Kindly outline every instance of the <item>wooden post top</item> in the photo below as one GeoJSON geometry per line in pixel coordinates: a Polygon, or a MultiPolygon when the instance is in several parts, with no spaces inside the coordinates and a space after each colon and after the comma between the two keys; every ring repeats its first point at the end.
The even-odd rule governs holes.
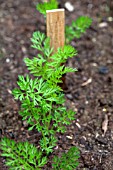
{"type": "Polygon", "coordinates": [[[56,12],[65,11],[63,7],[62,9],[56,9],[50,10],[46,10],[46,13],[56,12]]]}

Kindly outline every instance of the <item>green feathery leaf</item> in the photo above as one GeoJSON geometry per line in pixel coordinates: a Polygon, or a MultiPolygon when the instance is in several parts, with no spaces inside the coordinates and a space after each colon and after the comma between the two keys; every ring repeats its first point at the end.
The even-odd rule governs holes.
{"type": "Polygon", "coordinates": [[[51,1],[37,4],[36,9],[37,7],[37,10],[45,16],[46,16],[46,10],[49,10],[58,9],[58,4],[57,0],[49,0],[51,1]]]}
{"type": "Polygon", "coordinates": [[[78,163],[79,165],[78,160],[80,156],[80,153],[78,149],[78,148],[73,146],[73,147],[70,148],[67,153],[63,153],[61,157],[56,156],[53,158],[53,162],[52,167],[53,165],[53,170],[75,170],[75,169],[78,165],[78,163]]]}
{"type": "Polygon", "coordinates": [[[19,142],[17,143],[13,140],[11,140],[7,138],[2,138],[1,142],[0,143],[0,149],[2,149],[3,153],[1,155],[4,157],[6,157],[6,162],[5,162],[7,166],[11,167],[10,170],[41,170],[42,167],[47,163],[47,159],[46,157],[42,157],[42,152],[37,150],[37,148],[33,145],[27,142],[19,142]]]}
{"type": "Polygon", "coordinates": [[[78,18],[74,21],[73,20],[71,26],[66,26],[66,33],[67,41],[69,42],[73,40],[75,38],[80,38],[82,34],[86,32],[87,28],[89,28],[92,22],[92,19],[89,17],[85,16],[81,16],[78,18]]]}

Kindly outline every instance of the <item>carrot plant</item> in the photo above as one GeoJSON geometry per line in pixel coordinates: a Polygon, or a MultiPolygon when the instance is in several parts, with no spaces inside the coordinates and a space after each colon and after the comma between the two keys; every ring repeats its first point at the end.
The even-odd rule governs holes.
{"type": "Polygon", "coordinates": [[[63,65],[61,67],[61,63],[64,63],[67,59],[68,58],[76,55],[77,51],[71,46],[67,45],[65,45],[63,49],[59,48],[57,52],[58,53],[52,54],[52,50],[53,51],[50,47],[49,42],[49,38],[45,38],[47,37],[42,33],[38,31],[33,33],[33,38],[31,39],[33,43],[32,47],[38,49],[38,51],[43,52],[37,55],[39,56],[32,58],[34,59],[25,58],[25,62],[31,74],[33,74],[34,78],[32,80],[28,74],[25,79],[23,76],[19,76],[19,80],[17,83],[19,87],[18,89],[13,90],[13,93],[15,97],[15,99],[19,99],[22,103],[21,108],[20,115],[23,116],[23,119],[26,120],[31,127],[28,129],[31,130],[35,127],[42,135],[42,139],[40,140],[40,144],[42,151],[44,151],[48,154],[53,151],[53,147],[56,146],[57,139],[56,137],[56,133],[59,132],[65,132],[65,125],[69,125],[74,118],[75,113],[71,110],[67,111],[65,105],[64,107],[65,98],[64,100],[64,95],[62,89],[58,85],[58,83],[61,83],[61,79],[62,75],[68,72],[74,72],[77,70],[63,65]]]}
{"type": "MultiPolygon", "coordinates": [[[[16,169],[16,165],[19,170],[23,169],[27,170],[31,168],[32,169],[40,169],[43,165],[47,163],[48,154],[52,153],[54,148],[57,144],[57,140],[56,133],[64,133],[66,130],[66,125],[70,125],[73,120],[75,120],[75,113],[71,110],[67,110],[64,105],[65,101],[64,94],[62,88],[57,84],[62,82],[61,78],[63,74],[70,72],[74,72],[78,70],[60,64],[67,62],[66,61],[68,58],[77,55],[77,51],[70,45],[66,45],[62,48],[58,48],[57,52],[53,54],[53,50],[50,46],[50,39],[46,37],[44,33],[38,31],[33,33],[33,38],[32,36],[31,40],[33,44],[32,47],[37,49],[41,53],[32,59],[26,58],[24,60],[28,69],[30,72],[30,74],[25,77],[21,75],[19,75],[17,83],[19,88],[14,89],[12,93],[16,99],[21,101],[21,109],[19,113],[27,122],[30,126],[29,130],[32,130],[34,127],[39,132],[40,132],[42,136],[39,142],[40,146],[40,150],[37,150],[35,146],[28,143],[16,143],[4,137],[1,142],[1,148],[3,151],[2,157],[3,156],[7,157],[6,161],[6,165],[11,166],[10,170],[16,169]],[[34,78],[31,78],[31,73],[32,74],[34,78]]],[[[73,153],[74,159],[78,160],[79,152],[76,147],[73,147],[73,150],[77,149],[77,154],[75,157],[75,152],[73,153]]],[[[53,168],[57,167],[55,163],[56,157],[53,160],[53,168]]],[[[65,169],[65,165],[61,163],[62,169],[65,169]]],[[[64,154],[61,160],[65,160],[67,156],[65,158],[64,154]]],[[[74,163],[76,164],[76,160],[74,163]]]]}
{"type": "MultiPolygon", "coordinates": [[[[66,45],[62,48],[58,48],[56,53],[53,53],[53,48],[50,47],[50,39],[43,33],[36,31],[33,35],[31,39],[33,48],[37,49],[39,53],[33,59],[25,58],[24,61],[30,73],[25,77],[19,74],[17,83],[19,87],[11,91],[15,99],[21,101],[21,108],[19,113],[23,118],[23,120],[26,120],[29,126],[29,130],[33,130],[35,128],[37,132],[41,133],[41,137],[39,141],[39,149],[36,148],[36,146],[27,142],[16,142],[7,138],[2,138],[0,145],[0,149],[2,150],[2,154],[0,154],[6,158],[6,164],[10,170],[41,170],[48,161],[48,157],[54,150],[54,148],[57,144],[57,133],[64,133],[66,130],[66,126],[71,124],[72,121],[75,120],[75,112],[71,110],[67,110],[65,106],[65,99],[63,91],[59,84],[62,83],[61,77],[65,74],[71,72],[77,71],[74,67],[74,69],[64,65],[67,59],[77,55],[77,51],[70,45],[66,45]]],[[[73,146],[69,149],[67,153],[63,153],[61,157],[55,156],[51,162],[53,170],[74,170],[78,165],[78,159],[80,154],[78,148],[73,146]]],[[[77,20],[76,24],[72,24],[72,26],[67,28],[66,32],[69,35],[68,42],[72,40],[73,36],[80,37],[82,32],[85,32],[86,28],[88,28],[92,21],[88,18],[82,17],[77,20]],[[74,29],[77,29],[75,34],[74,29]]],[[[58,4],[56,0],[50,0],[50,2],[39,5],[37,9],[44,14],[46,9],[53,9],[58,7],[58,4]]]]}

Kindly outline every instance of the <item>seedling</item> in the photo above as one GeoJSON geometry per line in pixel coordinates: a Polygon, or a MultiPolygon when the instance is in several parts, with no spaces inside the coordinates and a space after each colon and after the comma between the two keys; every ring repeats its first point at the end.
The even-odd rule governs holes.
{"type": "MultiPolygon", "coordinates": [[[[25,62],[30,72],[34,76],[33,80],[28,74],[24,79],[24,76],[19,76],[17,84],[20,87],[13,90],[13,94],[15,98],[21,101],[21,110],[19,113],[23,118],[23,120],[26,120],[30,126],[29,130],[36,128],[38,132],[42,133],[42,137],[39,142],[40,146],[40,151],[38,150],[32,145],[28,143],[16,143],[6,138],[2,139],[1,144],[1,148],[3,151],[2,157],[3,156],[7,157],[6,165],[10,166],[12,170],[17,166],[17,169],[21,170],[22,168],[26,170],[31,166],[33,170],[33,168],[38,170],[42,166],[47,163],[47,155],[51,153],[56,145],[57,140],[56,135],[57,132],[63,133],[67,130],[65,125],[70,125],[73,119],[75,121],[75,113],[71,110],[67,110],[64,104],[65,101],[63,91],[57,84],[61,82],[61,78],[64,73],[70,72],[74,72],[77,70],[63,65],[61,67],[61,63],[65,63],[68,58],[77,55],[77,51],[71,46],[65,45],[63,49],[59,47],[56,53],[52,54],[53,49],[51,49],[49,42],[50,40],[42,33],[38,31],[33,33],[33,36],[31,40],[33,43],[32,47],[38,49],[40,52],[37,57],[32,58],[34,59],[25,58],[25,62]],[[34,152],[31,152],[33,148],[34,152]],[[35,155],[41,155],[37,157],[35,155]],[[31,153],[31,158],[30,155],[30,151],[31,153]],[[15,156],[16,153],[16,158],[15,156]]],[[[76,160],[79,159],[77,154],[76,160]]],[[[53,165],[54,167],[58,167],[54,164],[53,165]]],[[[55,163],[56,158],[53,160],[55,163]]],[[[64,160],[64,155],[62,159],[64,160]]],[[[62,168],[62,163],[61,166],[62,168]]]]}
{"type": "Polygon", "coordinates": [[[71,111],[72,110],[67,111],[65,106],[64,105],[65,100],[64,97],[61,87],[58,86],[58,83],[60,83],[63,81],[61,79],[62,75],[68,72],[74,72],[78,70],[71,68],[64,65],[61,66],[61,63],[65,63],[68,58],[74,56],[78,53],[77,52],[73,47],[68,45],[68,46],[65,45],[63,49],[59,48],[57,52],[53,54],[52,55],[52,50],[49,44],[49,38],[45,38],[47,37],[42,33],[38,31],[33,33],[33,38],[31,39],[33,43],[32,47],[38,49],[40,52],[37,57],[32,58],[34,59],[25,58],[25,62],[31,74],[32,74],[37,78],[31,79],[29,75],[27,75],[25,79],[23,76],[19,76],[19,81],[16,83],[18,84],[20,88],[18,89],[13,90],[13,93],[15,97],[15,99],[19,99],[22,102],[20,114],[23,118],[25,120],[31,125],[30,130],[31,130],[35,127],[42,135],[42,140],[41,138],[40,143],[42,151],[45,151],[48,155],[51,151],[52,153],[52,149],[56,144],[57,140],[55,136],[57,132],[65,132],[65,125],[69,125],[74,118],[75,112],[71,111]]]}
{"type": "MultiPolygon", "coordinates": [[[[17,80],[18,87],[12,92],[16,100],[20,100],[21,104],[21,109],[19,113],[27,122],[30,127],[29,130],[37,129],[37,131],[41,133],[41,138],[39,142],[40,148],[38,149],[34,145],[27,142],[20,142],[16,143],[15,141],[5,138],[2,139],[0,143],[0,147],[3,151],[2,156],[6,157],[6,165],[10,167],[10,170],[39,170],[47,163],[48,155],[52,153],[54,148],[57,144],[57,133],[64,133],[66,130],[66,126],[71,124],[72,121],[75,120],[75,114],[72,110],[68,110],[65,106],[65,101],[64,94],[62,88],[57,84],[62,83],[61,78],[64,74],[77,71],[78,70],[65,66],[67,59],[77,55],[77,51],[73,47],[69,45],[65,45],[59,48],[53,52],[54,50],[50,45],[50,38],[46,37],[44,33],[38,31],[33,33],[33,35],[31,39],[32,43],[32,47],[38,50],[38,55],[32,59],[27,58],[23,59],[30,73],[25,77],[21,75],[18,76],[18,82],[17,80]]],[[[52,161],[52,170],[74,170],[78,165],[79,151],[77,147],[73,147],[68,150],[68,152],[63,154],[60,158],[55,156],[52,161]]],[[[83,17],[76,21],[76,24],[72,24],[72,27],[67,27],[66,33],[70,36],[68,39],[70,42],[75,34],[76,38],[80,37],[82,32],[85,32],[86,28],[88,28],[91,23],[91,19],[83,17]],[[74,28],[77,31],[74,33],[74,28]]],[[[45,16],[45,10],[50,9],[57,8],[58,4],[56,0],[50,0],[50,3],[45,3],[37,7],[45,16]],[[54,2],[54,7],[52,6],[54,2]]]]}
{"type": "Polygon", "coordinates": [[[53,158],[53,162],[55,162],[51,165],[53,166],[53,170],[72,170],[76,169],[76,168],[78,165],[78,160],[80,152],[79,152],[78,148],[77,148],[73,146],[73,147],[70,148],[67,153],[63,153],[61,157],[56,156],[53,158]]]}

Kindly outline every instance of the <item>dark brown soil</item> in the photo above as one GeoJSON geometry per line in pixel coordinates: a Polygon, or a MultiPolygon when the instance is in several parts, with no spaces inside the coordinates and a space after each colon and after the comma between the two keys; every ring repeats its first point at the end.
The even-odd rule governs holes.
{"type": "MultiPolygon", "coordinates": [[[[59,135],[58,148],[55,154],[59,154],[63,151],[65,151],[73,145],[78,146],[81,152],[80,163],[78,170],[113,170],[113,17],[113,3],[109,0],[84,0],[78,1],[70,0],[74,7],[74,11],[70,12],[66,10],[66,24],[70,24],[72,20],[74,20],[81,15],[89,15],[93,20],[93,24],[87,32],[82,38],[72,40],[72,44],[78,51],[78,56],[68,61],[68,65],[78,69],[78,73],[71,73],[66,76],[67,89],[65,92],[67,107],[73,108],[77,112],[76,116],[76,120],[71,126],[67,127],[67,132],[63,135],[59,135]]],[[[27,70],[23,61],[23,58],[28,57],[32,57],[36,55],[36,51],[30,48],[30,38],[34,30],[38,30],[45,31],[45,22],[42,16],[35,8],[37,1],[27,0],[0,0],[0,137],[7,136],[18,141],[29,141],[36,144],[38,140],[38,135],[36,131],[28,132],[27,130],[27,126],[26,122],[22,122],[22,118],[18,115],[19,106],[18,102],[14,100],[11,91],[16,85],[18,74],[26,74],[27,70]]],[[[6,170],[5,161],[1,156],[0,161],[0,170],[6,170]]],[[[60,7],[64,7],[66,1],[62,0],[60,3],[60,7]]],[[[45,169],[50,169],[50,162],[45,169]]]]}

